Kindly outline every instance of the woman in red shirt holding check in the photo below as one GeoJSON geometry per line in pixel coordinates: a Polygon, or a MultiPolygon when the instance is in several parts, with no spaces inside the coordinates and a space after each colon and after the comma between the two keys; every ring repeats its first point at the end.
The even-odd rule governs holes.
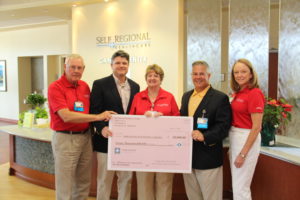
{"type": "Polygon", "coordinates": [[[233,117],[232,126],[229,133],[230,145],[230,162],[232,178],[232,184],[234,200],[251,200],[251,192],[250,187],[260,150],[261,137],[260,134],[264,108],[264,96],[258,85],[257,75],[252,66],[251,62],[245,59],[238,59],[232,67],[231,78],[231,89],[234,91],[233,98],[231,105],[233,117]]]}
{"type": "MultiPolygon", "coordinates": [[[[174,97],[172,94],[166,91],[161,88],[161,83],[164,77],[164,73],[161,67],[155,64],[147,66],[145,78],[148,86],[144,91],[139,92],[135,96],[129,114],[138,115],[145,115],[149,117],[156,117],[164,115],[167,116],[178,116],[180,115],[178,107],[174,97]]],[[[136,172],[137,180],[138,200],[171,200],[172,196],[172,189],[173,173],[146,172],[136,172]]]]}

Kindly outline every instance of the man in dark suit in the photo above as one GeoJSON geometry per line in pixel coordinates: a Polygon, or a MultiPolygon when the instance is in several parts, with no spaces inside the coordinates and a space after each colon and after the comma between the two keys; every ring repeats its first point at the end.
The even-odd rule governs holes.
{"type": "MultiPolygon", "coordinates": [[[[113,74],[107,77],[100,79],[94,81],[91,94],[91,113],[98,113],[103,110],[104,111],[108,109],[116,112],[119,114],[128,114],[134,95],[139,92],[140,89],[138,84],[126,77],[129,66],[129,54],[121,50],[119,50],[112,55],[111,64],[113,74]]],[[[112,183],[115,171],[107,171],[107,148],[108,142],[107,137],[112,135],[108,128],[108,122],[94,122],[93,125],[96,130],[96,133],[93,138],[94,149],[97,153],[97,159],[98,165],[97,174],[97,200],[109,200],[110,198],[112,183]]],[[[118,200],[130,200],[131,186],[132,172],[116,171],[118,178],[118,200]]]]}
{"type": "Polygon", "coordinates": [[[189,200],[222,200],[223,182],[223,171],[222,167],[223,163],[223,149],[222,140],[228,136],[228,132],[231,124],[231,109],[228,97],[226,94],[214,89],[210,86],[209,81],[211,75],[209,72],[209,65],[204,61],[197,61],[192,64],[192,80],[195,88],[192,90],[185,93],[182,98],[181,107],[180,111],[182,116],[193,116],[194,120],[194,125],[192,134],[193,142],[192,169],[192,174],[184,174],[184,179],[185,187],[189,200]]]}

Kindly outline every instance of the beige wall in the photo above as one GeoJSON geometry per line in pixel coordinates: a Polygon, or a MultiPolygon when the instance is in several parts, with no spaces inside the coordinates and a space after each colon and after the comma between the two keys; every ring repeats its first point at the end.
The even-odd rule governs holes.
{"type": "Polygon", "coordinates": [[[84,58],[87,66],[83,75],[83,79],[91,85],[94,80],[111,74],[110,63],[101,63],[102,58],[110,58],[113,53],[119,48],[101,47],[96,47],[96,37],[100,36],[102,37],[128,34],[143,33],[148,32],[151,39],[150,47],[120,47],[129,53],[133,57],[143,57],[148,60],[145,62],[131,63],[128,76],[140,84],[143,90],[146,86],[144,76],[146,66],[155,63],[161,66],[165,72],[165,78],[162,84],[163,88],[173,93],[177,100],[181,99],[183,84],[183,44],[183,26],[183,0],[150,0],[124,0],[103,4],[104,3],[83,6],[74,8],[73,12],[72,27],[72,51],[81,54],[84,58]]]}
{"type": "MultiPolygon", "coordinates": [[[[7,66],[7,92],[0,92],[0,118],[18,119],[19,105],[19,93],[20,71],[18,74],[18,57],[33,56],[43,56],[44,60],[44,84],[47,85],[53,77],[46,73],[53,70],[46,67],[48,62],[51,65],[56,62],[50,55],[66,54],[72,52],[82,54],[86,61],[87,67],[83,77],[91,86],[92,82],[96,79],[109,75],[111,71],[109,64],[101,64],[100,59],[105,58],[109,58],[117,49],[105,47],[96,47],[96,37],[103,36],[118,35],[145,32],[149,32],[151,40],[151,46],[148,48],[124,48],[133,57],[147,57],[147,63],[131,63],[129,76],[140,84],[142,89],[146,87],[144,79],[145,68],[148,64],[156,63],[162,66],[166,75],[162,87],[173,93],[178,103],[184,90],[185,72],[185,61],[184,56],[186,51],[184,45],[185,37],[183,0],[120,0],[115,2],[88,5],[81,7],[74,8],[73,12],[72,29],[70,25],[64,24],[0,32],[0,60],[6,60],[7,66]]],[[[275,4],[271,6],[271,15],[273,22],[270,23],[270,47],[278,48],[278,12],[279,6],[275,4]]],[[[228,53],[228,44],[222,43],[222,73],[226,73],[228,62],[225,58],[228,53]]],[[[223,21],[222,42],[228,35],[228,30],[224,29],[228,23],[228,7],[223,10],[223,21]]],[[[228,89],[228,83],[226,79],[222,84],[222,91],[228,89]]]]}
{"type": "Polygon", "coordinates": [[[104,36],[130,34],[148,32],[151,39],[150,47],[138,48],[124,48],[124,50],[130,53],[131,57],[142,58],[148,59],[142,62],[131,62],[129,76],[140,84],[143,90],[146,86],[144,78],[145,69],[148,64],[156,63],[162,66],[165,72],[165,78],[162,85],[163,88],[173,93],[176,99],[179,101],[183,92],[184,66],[184,51],[183,4],[184,0],[167,0],[163,1],[155,0],[123,0],[109,3],[94,4],[81,7],[74,8],[73,13],[72,27],[68,24],[58,24],[50,26],[22,29],[0,32],[0,38],[1,44],[0,49],[1,55],[1,59],[6,60],[7,66],[7,92],[0,92],[0,118],[14,119],[18,119],[19,109],[23,110],[22,99],[27,94],[19,93],[19,85],[26,84],[21,77],[23,69],[18,74],[18,68],[23,68],[18,63],[18,57],[43,56],[44,60],[44,81],[45,87],[44,94],[47,94],[47,88],[49,75],[47,65],[55,62],[47,55],[56,55],[67,54],[72,52],[79,53],[85,58],[87,67],[83,77],[87,82],[91,85],[94,80],[111,74],[110,63],[101,64],[100,60],[104,58],[110,58],[113,53],[118,49],[106,47],[101,48],[96,46],[96,37],[104,36]]]}
{"type": "Polygon", "coordinates": [[[36,28],[32,28],[10,31],[6,31],[0,32],[0,60],[6,60],[7,70],[7,92],[0,92],[0,118],[14,119],[18,119],[19,109],[19,79],[22,73],[18,73],[18,68],[23,67],[18,65],[18,57],[33,56],[39,56],[63,54],[69,53],[71,52],[70,31],[70,24],[58,24],[56,25],[36,28]]]}
{"type": "Polygon", "coordinates": [[[61,56],[51,55],[53,56],[47,56],[47,67],[48,65],[46,76],[47,74],[48,79],[47,81],[47,85],[49,85],[54,81],[56,80],[61,76],[62,72],[63,65],[61,56]]]}
{"type": "Polygon", "coordinates": [[[25,97],[30,93],[31,93],[32,84],[31,81],[32,77],[31,76],[32,72],[31,71],[31,61],[30,57],[18,57],[18,74],[20,74],[19,78],[18,79],[18,94],[19,102],[18,100],[19,106],[19,110],[17,111],[24,111],[28,109],[28,106],[23,103],[24,97],[25,97]]]}

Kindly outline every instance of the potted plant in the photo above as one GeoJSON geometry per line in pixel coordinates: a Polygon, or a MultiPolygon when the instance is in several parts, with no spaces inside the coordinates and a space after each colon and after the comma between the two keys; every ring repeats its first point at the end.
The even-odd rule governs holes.
{"type": "Polygon", "coordinates": [[[262,123],[262,129],[261,133],[262,139],[262,145],[265,146],[273,146],[275,143],[275,133],[277,128],[281,125],[286,125],[290,120],[291,122],[291,114],[292,108],[293,106],[289,104],[282,98],[278,100],[270,98],[266,98],[266,104],[264,109],[264,113],[262,123]]]}
{"type": "Polygon", "coordinates": [[[30,94],[24,99],[24,103],[30,105],[31,109],[29,111],[22,113],[20,113],[19,118],[19,125],[24,127],[25,123],[24,125],[24,119],[28,119],[26,120],[26,125],[27,127],[31,127],[35,118],[35,121],[38,125],[43,124],[48,124],[48,114],[45,108],[43,108],[44,103],[48,100],[41,94],[35,92],[31,94],[30,94]],[[26,113],[31,113],[31,115],[30,115],[26,113]]]}
{"type": "Polygon", "coordinates": [[[45,108],[42,108],[37,106],[35,109],[36,113],[35,111],[35,116],[36,122],[38,125],[43,124],[47,124],[48,122],[48,114],[45,108]]]}
{"type": "Polygon", "coordinates": [[[29,104],[33,110],[35,108],[38,106],[40,107],[44,105],[44,104],[47,100],[44,96],[35,92],[33,93],[28,95],[25,100],[25,102],[24,100],[25,104],[29,104]]]}

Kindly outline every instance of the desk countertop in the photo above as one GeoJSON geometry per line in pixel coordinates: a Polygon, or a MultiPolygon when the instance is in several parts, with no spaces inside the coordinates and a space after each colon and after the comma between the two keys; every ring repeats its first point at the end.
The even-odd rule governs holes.
{"type": "Polygon", "coordinates": [[[52,141],[52,137],[53,131],[49,128],[26,128],[20,127],[17,125],[10,125],[8,126],[2,126],[1,125],[0,130],[9,134],[18,136],[26,138],[38,140],[43,141],[50,142],[52,141]]]}
{"type": "MultiPolygon", "coordinates": [[[[276,142],[280,144],[279,145],[271,147],[264,147],[266,146],[261,147],[261,153],[265,155],[273,157],[300,166],[300,140],[295,139],[283,136],[277,136],[276,134],[276,142]]],[[[24,128],[20,127],[17,125],[11,125],[9,126],[1,126],[0,129],[1,130],[7,133],[18,136],[31,139],[40,140],[42,141],[51,142],[52,138],[53,131],[51,129],[47,128],[24,128]]],[[[228,147],[228,140],[226,141],[225,139],[225,146],[227,145],[228,147]]]]}
{"type": "Polygon", "coordinates": [[[300,166],[300,140],[288,137],[276,135],[276,143],[278,143],[277,145],[270,147],[265,147],[265,146],[261,148],[261,153],[272,157],[277,158],[284,161],[292,163],[296,165],[300,166]]]}

